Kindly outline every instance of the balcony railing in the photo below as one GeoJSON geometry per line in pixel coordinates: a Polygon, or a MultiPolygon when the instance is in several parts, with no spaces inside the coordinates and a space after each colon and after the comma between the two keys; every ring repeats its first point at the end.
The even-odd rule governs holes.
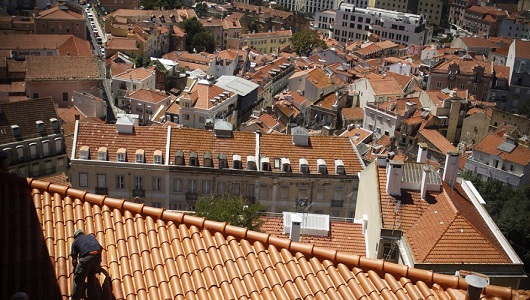
{"type": "Polygon", "coordinates": [[[186,193],[186,200],[197,200],[198,198],[198,194],[196,193],[186,193]]]}
{"type": "Polygon", "coordinates": [[[145,197],[145,190],[143,189],[133,189],[132,191],[133,197],[145,197]]]}
{"type": "Polygon", "coordinates": [[[331,203],[331,207],[343,207],[344,200],[332,200],[331,203]]]}
{"type": "Polygon", "coordinates": [[[108,195],[108,188],[100,187],[96,187],[95,189],[95,193],[101,195],[108,195]]]}

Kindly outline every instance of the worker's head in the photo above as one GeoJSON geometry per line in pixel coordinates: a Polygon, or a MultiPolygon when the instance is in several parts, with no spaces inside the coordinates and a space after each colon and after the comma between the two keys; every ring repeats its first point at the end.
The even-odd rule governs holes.
{"type": "Polygon", "coordinates": [[[77,237],[84,234],[83,230],[79,229],[77,229],[74,233],[74,238],[78,238],[77,237]]]}

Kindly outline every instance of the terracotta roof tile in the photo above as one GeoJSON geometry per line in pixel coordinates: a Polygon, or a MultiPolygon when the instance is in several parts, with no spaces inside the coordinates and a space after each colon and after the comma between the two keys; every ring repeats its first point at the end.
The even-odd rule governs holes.
{"type": "Polygon", "coordinates": [[[498,149],[500,145],[506,142],[505,138],[502,137],[495,134],[488,134],[476,145],[474,149],[483,152],[487,154],[492,155],[498,156],[507,161],[514,162],[521,165],[526,166],[530,164],[530,149],[522,145],[517,146],[510,152],[508,152],[498,149]]]}
{"type": "Polygon", "coordinates": [[[128,98],[133,99],[145,102],[148,102],[156,104],[161,102],[162,101],[169,99],[170,96],[165,93],[166,92],[152,90],[140,89],[136,90],[129,93],[124,97],[128,98]]]}
{"type": "MultiPolygon", "coordinates": [[[[4,50],[19,49],[58,49],[72,37],[72,35],[60,35],[38,34],[4,34],[0,40],[0,49],[4,50]]],[[[82,40],[75,37],[73,40],[81,42],[82,40]]]]}
{"type": "Polygon", "coordinates": [[[530,41],[524,41],[517,39],[514,40],[515,46],[515,54],[518,59],[523,59],[530,60],[530,41]]]}
{"type": "Polygon", "coordinates": [[[453,190],[443,182],[441,192],[427,192],[427,199],[422,201],[420,191],[408,190],[401,190],[402,195],[394,197],[386,193],[386,169],[377,167],[380,195],[380,201],[383,224],[383,228],[392,229],[395,224],[399,225],[411,247],[415,263],[447,263],[451,261],[458,263],[477,263],[486,261],[492,263],[510,263],[511,261],[487,225],[471,202],[464,197],[462,190],[453,190]],[[397,208],[397,200],[401,201],[397,208]]]}
{"type": "MultiPolygon", "coordinates": [[[[45,299],[68,298],[71,288],[73,271],[69,255],[74,231],[80,227],[87,234],[94,234],[102,246],[102,272],[97,275],[107,298],[124,299],[233,299],[254,298],[275,299],[302,298],[356,299],[376,297],[387,299],[404,299],[430,296],[441,299],[456,300],[465,298],[467,285],[462,278],[380,261],[305,243],[292,242],[286,239],[180,213],[80,191],[56,184],[30,179],[26,180],[0,171],[0,193],[15,201],[0,201],[2,220],[1,239],[10,243],[3,250],[2,271],[10,275],[0,282],[0,289],[6,298],[21,290],[25,291],[31,299],[40,298],[45,299]]],[[[482,300],[521,300],[527,298],[529,292],[496,286],[488,286],[483,291],[482,300]]]]}
{"type": "Polygon", "coordinates": [[[109,49],[134,51],[135,50],[139,50],[139,48],[137,44],[137,40],[131,37],[112,37],[106,42],[105,47],[105,48],[109,49]]]}
{"type": "Polygon", "coordinates": [[[83,16],[78,12],[67,8],[69,6],[61,5],[57,5],[39,12],[35,19],[54,20],[84,20],[83,16]]]}
{"type": "Polygon", "coordinates": [[[115,75],[114,78],[125,79],[133,79],[144,80],[154,74],[154,70],[152,69],[141,68],[138,68],[134,69],[130,69],[122,73],[115,75]]]}
{"type": "Polygon", "coordinates": [[[30,80],[34,81],[41,80],[97,80],[100,76],[96,57],[76,56],[28,56],[26,59],[27,68],[26,73],[26,80],[30,80]]]}
{"type": "MultiPolygon", "coordinates": [[[[347,253],[349,253],[361,256],[366,256],[364,236],[362,232],[362,224],[358,223],[339,221],[330,221],[329,235],[325,236],[320,236],[300,234],[300,242],[304,243],[308,243],[318,247],[323,247],[347,253]]],[[[283,234],[283,217],[265,216],[261,218],[265,223],[260,228],[261,231],[276,237],[288,238],[290,234],[283,234]]]]}
{"type": "Polygon", "coordinates": [[[364,111],[359,107],[354,107],[350,108],[346,107],[348,108],[343,108],[342,107],[341,112],[343,116],[346,120],[363,120],[364,116],[364,111]]]}
{"type": "Polygon", "coordinates": [[[403,94],[403,89],[396,80],[396,79],[392,77],[393,78],[375,79],[370,79],[369,82],[372,87],[374,91],[375,95],[401,94],[403,94]]]}
{"type": "Polygon", "coordinates": [[[449,152],[453,152],[457,151],[456,147],[449,142],[441,133],[434,129],[421,129],[418,133],[422,136],[429,142],[435,146],[441,153],[446,154],[449,152]]]}

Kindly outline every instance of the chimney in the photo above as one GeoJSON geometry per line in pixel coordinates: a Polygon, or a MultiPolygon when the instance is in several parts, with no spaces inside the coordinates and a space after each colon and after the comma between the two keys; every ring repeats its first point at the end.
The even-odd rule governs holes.
{"type": "Polygon", "coordinates": [[[376,162],[379,168],[380,167],[386,168],[387,162],[387,155],[383,154],[379,154],[378,156],[377,154],[376,162]]]}
{"type": "Polygon", "coordinates": [[[301,222],[302,220],[300,215],[298,214],[291,214],[291,223],[290,234],[290,238],[292,241],[299,242],[300,238],[301,226],[301,222]]]}
{"type": "Polygon", "coordinates": [[[417,161],[415,162],[421,163],[425,163],[427,160],[428,145],[425,143],[419,143],[418,146],[419,146],[418,148],[417,161]]]}
{"type": "Polygon", "coordinates": [[[403,173],[403,169],[404,163],[401,161],[397,161],[391,160],[388,165],[387,172],[386,192],[390,195],[397,196],[401,196],[401,184],[403,173]]]}
{"type": "Polygon", "coordinates": [[[428,165],[423,165],[422,168],[422,172],[421,191],[421,199],[424,200],[426,199],[427,188],[427,184],[429,180],[429,174],[431,171],[428,165]]]}
{"type": "Polygon", "coordinates": [[[450,151],[451,152],[448,152],[446,156],[445,167],[443,174],[443,181],[444,181],[453,188],[455,184],[457,175],[459,158],[459,153],[450,151]]]}
{"type": "Polygon", "coordinates": [[[468,283],[468,287],[466,295],[466,300],[479,300],[481,297],[482,289],[489,285],[488,281],[484,278],[476,275],[467,275],[464,280],[468,283]]]}

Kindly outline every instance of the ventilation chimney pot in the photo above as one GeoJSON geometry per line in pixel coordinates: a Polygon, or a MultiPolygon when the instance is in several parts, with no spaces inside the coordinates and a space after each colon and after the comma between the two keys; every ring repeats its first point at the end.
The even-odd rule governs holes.
{"type": "Polygon", "coordinates": [[[431,171],[429,167],[427,165],[423,165],[422,170],[421,192],[421,199],[424,200],[426,199],[427,188],[427,184],[429,180],[429,176],[431,171]]]}
{"type": "Polygon", "coordinates": [[[297,214],[292,214],[291,217],[291,221],[290,238],[292,241],[299,242],[300,238],[301,226],[302,218],[297,214]]]}
{"type": "Polygon", "coordinates": [[[381,155],[377,155],[376,162],[379,168],[380,167],[386,168],[387,164],[387,160],[388,156],[385,154],[379,154],[381,155]]]}
{"type": "Polygon", "coordinates": [[[389,166],[387,169],[387,173],[386,192],[390,195],[397,196],[401,196],[401,184],[403,173],[404,162],[400,161],[393,161],[393,160],[389,162],[389,166]]]}
{"type": "Polygon", "coordinates": [[[468,287],[466,295],[466,299],[473,300],[479,300],[483,289],[484,288],[489,285],[488,281],[484,278],[474,275],[467,275],[464,280],[468,283],[468,287]]]}
{"type": "Polygon", "coordinates": [[[455,184],[457,175],[459,158],[459,153],[450,151],[451,152],[448,152],[446,156],[445,167],[443,174],[443,179],[447,184],[453,188],[455,184]]]}
{"type": "Polygon", "coordinates": [[[418,147],[417,162],[419,163],[425,163],[427,160],[428,145],[425,143],[420,143],[418,144],[419,148],[418,147]]]}

